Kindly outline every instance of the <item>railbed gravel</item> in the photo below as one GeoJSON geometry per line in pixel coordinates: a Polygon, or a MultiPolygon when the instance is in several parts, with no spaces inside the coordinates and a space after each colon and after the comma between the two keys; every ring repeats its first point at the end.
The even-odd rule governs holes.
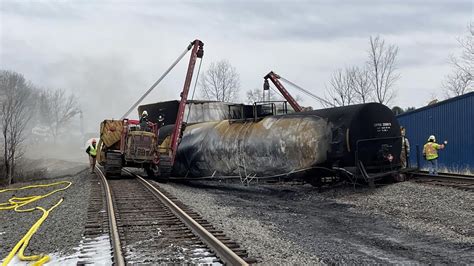
{"type": "MultiPolygon", "coordinates": [[[[25,254],[50,254],[54,253],[60,256],[66,255],[70,255],[76,252],[79,245],[84,228],[86,218],[90,190],[89,171],[87,170],[77,173],[77,169],[74,169],[74,176],[69,176],[58,178],[19,183],[15,184],[9,187],[21,187],[34,184],[46,184],[64,180],[73,182],[67,190],[59,192],[37,202],[34,206],[41,206],[47,208],[51,208],[61,197],[65,198],[62,204],[52,211],[36,233],[33,235],[25,254]]],[[[4,259],[15,245],[26,233],[29,229],[41,216],[42,212],[38,211],[19,213],[9,210],[0,212],[0,261],[4,259]]],[[[52,188],[34,188],[36,189],[20,191],[13,193],[8,192],[0,193],[0,202],[6,202],[14,193],[16,196],[35,195],[44,194],[52,190],[52,188]]]]}
{"type": "Polygon", "coordinates": [[[242,185],[238,182],[192,181],[185,183],[157,184],[187,204],[247,249],[249,256],[258,260],[260,264],[360,264],[474,264],[473,231],[473,193],[446,187],[436,187],[408,182],[392,184],[374,189],[346,186],[325,189],[321,191],[309,185],[300,185],[292,183],[242,185]]]}
{"type": "Polygon", "coordinates": [[[355,205],[354,211],[371,215],[375,214],[384,216],[388,218],[393,217],[403,225],[415,231],[442,238],[450,241],[474,245],[474,193],[449,187],[434,186],[427,184],[419,184],[411,182],[405,182],[397,184],[381,187],[374,190],[364,189],[357,193],[344,193],[344,191],[335,191],[334,197],[338,202],[355,205]]]}
{"type": "Polygon", "coordinates": [[[215,226],[225,230],[226,235],[232,239],[237,241],[248,251],[249,257],[270,265],[293,264],[304,264],[309,265],[320,264],[320,260],[315,256],[298,249],[297,245],[292,241],[282,238],[279,233],[280,230],[276,224],[267,223],[241,215],[242,209],[218,203],[212,194],[200,193],[204,191],[190,187],[174,184],[164,184],[158,183],[159,186],[175,196],[180,200],[199,212],[215,226]]]}

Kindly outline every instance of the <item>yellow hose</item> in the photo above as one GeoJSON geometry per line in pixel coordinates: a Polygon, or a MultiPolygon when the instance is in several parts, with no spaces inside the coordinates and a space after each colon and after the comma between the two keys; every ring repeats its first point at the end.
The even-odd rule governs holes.
{"type": "Polygon", "coordinates": [[[62,203],[63,199],[61,198],[57,203],[47,210],[42,207],[37,206],[29,208],[21,209],[22,207],[61,191],[65,190],[71,186],[72,182],[66,181],[61,181],[49,184],[32,185],[19,188],[15,188],[0,190],[0,193],[4,192],[24,190],[28,189],[50,187],[65,184],[65,186],[42,195],[29,196],[25,197],[13,197],[8,200],[8,202],[0,203],[0,210],[13,210],[16,212],[27,212],[36,210],[40,210],[43,213],[40,219],[35,223],[15,246],[4,260],[1,266],[6,266],[18,252],[19,260],[34,261],[33,266],[42,265],[50,260],[50,256],[42,254],[38,255],[25,256],[24,252],[27,247],[30,240],[34,234],[46,219],[51,211],[62,203]]]}

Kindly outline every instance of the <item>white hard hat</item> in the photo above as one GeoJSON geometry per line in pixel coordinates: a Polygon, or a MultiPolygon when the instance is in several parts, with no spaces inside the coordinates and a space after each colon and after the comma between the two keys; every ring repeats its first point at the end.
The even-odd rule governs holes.
{"type": "Polygon", "coordinates": [[[434,143],[436,140],[434,135],[430,135],[428,139],[429,142],[431,139],[434,143]]]}
{"type": "Polygon", "coordinates": [[[142,113],[142,116],[148,116],[148,114],[146,110],[145,109],[142,113]]]}

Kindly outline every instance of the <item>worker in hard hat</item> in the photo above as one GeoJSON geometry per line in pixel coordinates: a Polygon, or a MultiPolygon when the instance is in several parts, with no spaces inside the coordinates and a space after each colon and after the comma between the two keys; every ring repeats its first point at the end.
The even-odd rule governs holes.
{"type": "Polygon", "coordinates": [[[147,130],[148,128],[148,114],[146,110],[145,109],[142,113],[141,118],[140,116],[140,120],[139,122],[141,130],[147,130]]]}
{"type": "Polygon", "coordinates": [[[90,168],[90,172],[93,173],[94,173],[94,170],[96,161],[97,149],[96,145],[96,141],[97,140],[93,139],[90,145],[87,147],[86,152],[89,156],[90,168]]]}
{"type": "Polygon", "coordinates": [[[410,144],[408,139],[406,136],[406,130],[403,126],[399,129],[401,129],[402,145],[402,149],[400,157],[400,160],[402,168],[407,168],[408,166],[409,157],[410,153],[410,144]]]}
{"type": "Polygon", "coordinates": [[[430,135],[432,136],[429,136],[428,141],[424,146],[423,151],[423,155],[425,159],[429,162],[429,174],[438,175],[438,150],[446,148],[445,147],[446,144],[447,146],[447,141],[444,141],[444,144],[438,144],[436,143],[436,139],[434,135],[430,135]]]}

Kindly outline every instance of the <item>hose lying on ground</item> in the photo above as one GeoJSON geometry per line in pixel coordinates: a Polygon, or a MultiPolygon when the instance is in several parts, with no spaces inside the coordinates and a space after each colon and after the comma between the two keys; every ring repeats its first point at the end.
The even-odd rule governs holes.
{"type": "Polygon", "coordinates": [[[65,185],[46,194],[22,197],[17,197],[15,196],[9,199],[8,202],[0,203],[0,210],[13,210],[16,212],[28,212],[36,210],[39,210],[43,212],[41,218],[37,221],[35,223],[15,246],[4,260],[1,266],[6,266],[18,252],[18,256],[20,260],[35,261],[33,265],[41,265],[49,261],[50,257],[47,255],[42,254],[38,255],[25,256],[24,253],[32,236],[46,219],[51,211],[62,203],[63,199],[62,198],[54,205],[48,209],[38,206],[27,208],[21,208],[34,202],[47,197],[55,193],[65,190],[71,186],[72,182],[66,181],[61,181],[49,184],[32,185],[19,188],[13,188],[0,190],[0,192],[16,191],[29,189],[51,187],[61,185],[65,185]]]}

